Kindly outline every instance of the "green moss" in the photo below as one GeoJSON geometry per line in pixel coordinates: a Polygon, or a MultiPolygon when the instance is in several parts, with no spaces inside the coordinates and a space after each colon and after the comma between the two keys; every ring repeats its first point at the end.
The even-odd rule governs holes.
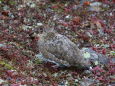
{"type": "Polygon", "coordinates": [[[35,59],[33,63],[36,64],[41,64],[43,62],[39,59],[35,59]]]}
{"type": "Polygon", "coordinates": [[[10,0],[9,3],[11,5],[15,5],[16,3],[14,0],[10,0]]]}
{"type": "Polygon", "coordinates": [[[15,69],[12,65],[2,60],[0,61],[0,65],[3,65],[4,67],[5,68],[11,70],[15,69]]]}
{"type": "MultiPolygon", "coordinates": [[[[14,5],[17,3],[13,0],[9,0],[8,2],[9,3],[7,4],[14,5]]],[[[0,0],[0,4],[2,4],[2,3],[7,1],[3,0],[0,0]]]]}
{"type": "Polygon", "coordinates": [[[111,55],[115,56],[115,51],[110,51],[110,55],[111,55]]]}
{"type": "Polygon", "coordinates": [[[5,0],[0,0],[0,2],[3,2],[5,0]]]}

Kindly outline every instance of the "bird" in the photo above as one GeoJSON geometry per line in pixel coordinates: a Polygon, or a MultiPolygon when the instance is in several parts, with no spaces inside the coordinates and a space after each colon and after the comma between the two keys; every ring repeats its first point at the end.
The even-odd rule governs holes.
{"type": "Polygon", "coordinates": [[[37,40],[37,45],[40,52],[43,56],[45,59],[45,60],[47,59],[56,63],[60,65],[63,65],[67,67],[72,67],[70,66],[79,67],[88,67],[89,65],[88,61],[84,58],[82,53],[75,43],[71,41],[68,37],[65,36],[60,34],[53,29],[49,28],[50,29],[46,28],[48,29],[41,34],[37,34],[37,35],[39,38],[38,42],[37,40]]]}

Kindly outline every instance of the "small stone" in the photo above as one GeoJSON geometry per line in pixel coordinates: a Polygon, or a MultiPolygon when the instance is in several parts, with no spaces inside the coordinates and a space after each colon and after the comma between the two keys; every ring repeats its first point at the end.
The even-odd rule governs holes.
{"type": "Polygon", "coordinates": [[[6,47],[6,45],[2,44],[0,44],[0,47],[6,47]]]}
{"type": "Polygon", "coordinates": [[[65,86],[68,86],[69,82],[67,80],[65,83],[65,86]]]}
{"type": "Polygon", "coordinates": [[[75,78],[75,82],[78,82],[80,80],[76,79],[75,78]]]}
{"type": "Polygon", "coordinates": [[[113,13],[112,12],[108,15],[113,16],[113,13]]]}
{"type": "Polygon", "coordinates": [[[6,5],[2,8],[7,11],[8,9],[9,11],[9,7],[6,5]]]}
{"type": "Polygon", "coordinates": [[[27,31],[27,30],[32,28],[32,26],[22,25],[22,29],[26,31],[27,31]]]}
{"type": "Polygon", "coordinates": [[[12,18],[14,18],[14,15],[11,13],[9,13],[9,16],[12,18]]]}
{"type": "Polygon", "coordinates": [[[84,73],[86,75],[93,73],[90,71],[92,69],[88,70],[85,70],[84,73]]]}
{"type": "Polygon", "coordinates": [[[99,64],[98,61],[95,61],[94,64],[97,65],[99,64]]]}
{"type": "Polygon", "coordinates": [[[30,6],[32,8],[34,8],[36,6],[33,2],[30,6]]]}
{"type": "Polygon", "coordinates": [[[43,24],[41,23],[37,23],[37,26],[43,26],[43,24]]]}
{"type": "Polygon", "coordinates": [[[7,84],[3,84],[5,85],[1,85],[4,86],[10,86],[7,84]]]}
{"type": "Polygon", "coordinates": [[[54,73],[53,76],[56,77],[58,76],[58,73],[54,73]]]}
{"type": "Polygon", "coordinates": [[[0,78],[0,83],[2,83],[6,81],[2,79],[1,80],[0,78]]]}
{"type": "Polygon", "coordinates": [[[84,54],[84,58],[90,58],[91,57],[90,54],[91,53],[85,52],[84,54]]]}
{"type": "Polygon", "coordinates": [[[90,32],[86,32],[86,33],[89,37],[93,37],[90,32]]]}
{"type": "Polygon", "coordinates": [[[33,8],[37,5],[36,4],[32,2],[28,2],[27,5],[32,8],[33,8]]]}
{"type": "Polygon", "coordinates": [[[28,86],[26,85],[19,85],[22,86],[28,86]]]}
{"type": "Polygon", "coordinates": [[[68,18],[66,19],[70,18],[70,15],[68,15],[64,18],[68,18]]]}
{"type": "Polygon", "coordinates": [[[103,4],[99,2],[94,2],[89,5],[91,6],[101,6],[103,4]]]}
{"type": "Polygon", "coordinates": [[[86,78],[81,81],[80,82],[80,86],[89,86],[94,83],[94,80],[87,78],[86,78]]]}
{"type": "Polygon", "coordinates": [[[99,2],[94,2],[90,4],[89,10],[92,11],[101,11],[101,7],[99,7],[103,4],[99,2]]]}
{"type": "Polygon", "coordinates": [[[104,35],[104,31],[102,29],[98,29],[99,35],[102,36],[104,35]]]}
{"type": "Polygon", "coordinates": [[[115,51],[110,51],[110,55],[115,55],[115,51]]]}
{"type": "Polygon", "coordinates": [[[109,48],[109,45],[107,44],[102,44],[101,46],[105,48],[109,48]]]}
{"type": "Polygon", "coordinates": [[[76,9],[80,8],[81,5],[74,5],[72,9],[74,10],[78,10],[76,9]]]}

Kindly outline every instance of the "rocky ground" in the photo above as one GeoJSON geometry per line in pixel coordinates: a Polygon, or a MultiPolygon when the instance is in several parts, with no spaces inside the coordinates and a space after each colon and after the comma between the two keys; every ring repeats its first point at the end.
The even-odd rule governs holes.
{"type": "MultiPolygon", "coordinates": [[[[115,32],[115,0],[59,0],[0,0],[0,86],[114,86],[115,84],[114,79],[115,81],[115,58],[114,60],[115,54],[115,40],[114,36],[115,32]],[[52,68],[53,63],[44,63],[35,56],[40,52],[36,46],[36,41],[40,39],[31,36],[31,34],[36,33],[42,33],[44,30],[44,28],[53,28],[59,33],[68,37],[72,41],[77,44],[80,49],[84,47],[90,48],[99,53],[106,55],[111,60],[109,64],[101,66],[96,66],[90,71],[85,71],[74,68],[66,69],[60,69],[52,68]]],[[[90,54],[84,54],[87,56],[90,54]]],[[[98,62],[94,63],[97,64],[98,62]]]]}

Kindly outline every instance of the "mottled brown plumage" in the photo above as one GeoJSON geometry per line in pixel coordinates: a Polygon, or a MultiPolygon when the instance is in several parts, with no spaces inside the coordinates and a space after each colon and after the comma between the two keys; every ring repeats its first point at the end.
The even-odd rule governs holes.
{"type": "Polygon", "coordinates": [[[44,34],[39,35],[40,40],[39,38],[38,42],[39,50],[43,55],[46,59],[49,59],[56,62],[57,63],[62,64],[68,66],[79,66],[79,65],[83,66],[87,66],[88,64],[88,63],[82,55],[81,51],[78,48],[76,44],[71,41],[65,36],[57,33],[53,31],[49,31],[47,32],[42,33],[44,34]]]}

